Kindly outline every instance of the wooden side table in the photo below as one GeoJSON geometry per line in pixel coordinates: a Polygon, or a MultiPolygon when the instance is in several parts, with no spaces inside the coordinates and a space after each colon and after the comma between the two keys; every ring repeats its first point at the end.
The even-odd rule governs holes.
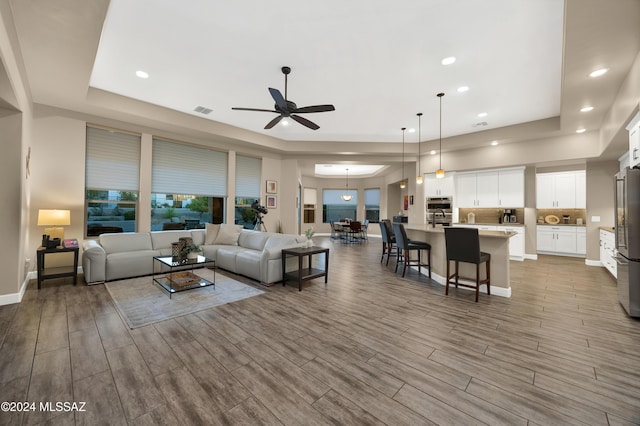
{"type": "Polygon", "coordinates": [[[309,248],[301,247],[282,250],[282,261],[283,285],[285,285],[287,279],[296,280],[298,281],[299,292],[300,291],[302,282],[324,276],[325,278],[325,285],[328,281],[329,257],[329,248],[326,248],[314,246],[309,248]],[[325,260],[324,269],[312,268],[312,256],[323,253],[325,254],[325,260]],[[286,272],[286,260],[287,256],[296,256],[298,259],[298,270],[296,271],[286,272]],[[308,257],[308,267],[303,269],[303,261],[304,257],[308,257]]]}
{"type": "Polygon", "coordinates": [[[78,265],[79,247],[60,247],[50,248],[39,247],[37,250],[37,281],[38,289],[41,289],[42,281],[46,279],[65,277],[73,277],[73,284],[77,285],[77,271],[78,265]],[[66,252],[72,252],[74,259],[73,267],[69,266],[53,267],[47,268],[45,264],[45,258],[47,254],[62,253],[66,252]]]}

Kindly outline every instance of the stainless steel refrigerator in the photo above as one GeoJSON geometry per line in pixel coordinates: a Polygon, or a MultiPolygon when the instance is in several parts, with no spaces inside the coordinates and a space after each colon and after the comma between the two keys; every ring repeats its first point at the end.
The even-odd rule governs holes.
{"type": "Polygon", "coordinates": [[[615,203],[615,241],[617,252],[617,284],[619,300],[628,314],[633,317],[640,317],[640,169],[632,169],[628,168],[616,174],[615,203]]]}

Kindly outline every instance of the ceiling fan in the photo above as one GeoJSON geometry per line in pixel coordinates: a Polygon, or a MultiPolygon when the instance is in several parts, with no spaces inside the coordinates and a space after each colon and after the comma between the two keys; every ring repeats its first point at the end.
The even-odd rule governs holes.
{"type": "Polygon", "coordinates": [[[273,127],[285,117],[289,117],[301,124],[313,130],[319,129],[318,125],[303,117],[296,115],[302,113],[312,113],[334,111],[335,107],[331,104],[325,105],[317,105],[298,108],[294,102],[287,100],[287,77],[291,71],[291,67],[284,66],[280,69],[285,76],[285,93],[283,97],[281,92],[277,89],[273,88],[267,88],[275,102],[274,110],[251,108],[232,107],[233,110],[255,111],[266,112],[272,112],[280,114],[267,124],[263,129],[270,129],[273,127]]]}

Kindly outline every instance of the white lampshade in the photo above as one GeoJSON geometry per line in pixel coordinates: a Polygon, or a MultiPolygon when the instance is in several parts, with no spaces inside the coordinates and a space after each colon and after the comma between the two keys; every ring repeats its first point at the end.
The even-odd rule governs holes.
{"type": "Polygon", "coordinates": [[[52,238],[57,238],[64,239],[64,229],[60,226],[66,226],[70,225],[70,210],[40,209],[38,213],[38,217],[37,226],[51,226],[45,229],[45,234],[49,235],[52,238]]]}
{"type": "Polygon", "coordinates": [[[38,219],[37,226],[66,226],[70,225],[70,210],[40,209],[38,215],[38,219]]]}

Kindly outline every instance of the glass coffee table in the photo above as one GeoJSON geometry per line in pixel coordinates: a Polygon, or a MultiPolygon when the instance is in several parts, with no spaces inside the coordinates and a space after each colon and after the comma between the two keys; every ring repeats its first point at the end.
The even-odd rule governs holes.
{"type": "Polygon", "coordinates": [[[166,290],[169,294],[170,298],[173,293],[209,286],[215,286],[215,261],[204,256],[199,256],[196,258],[179,261],[171,256],[154,256],[153,281],[166,290]],[[194,268],[203,268],[207,267],[213,271],[213,280],[209,280],[201,277],[193,273],[194,268]],[[156,272],[156,263],[159,267],[159,272],[156,272]]]}

